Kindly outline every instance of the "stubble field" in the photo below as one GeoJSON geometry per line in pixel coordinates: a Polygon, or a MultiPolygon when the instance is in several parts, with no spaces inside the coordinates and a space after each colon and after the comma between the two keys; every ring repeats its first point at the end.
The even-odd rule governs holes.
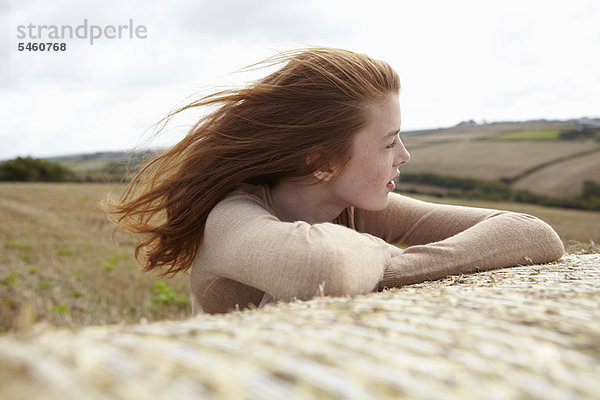
{"type": "Polygon", "coordinates": [[[586,143],[534,142],[521,143],[516,147],[514,143],[506,142],[499,143],[486,141],[471,143],[467,146],[463,143],[442,143],[425,147],[414,146],[414,150],[411,151],[411,140],[406,138],[405,143],[413,157],[403,170],[407,172],[414,172],[425,171],[456,176],[489,179],[496,179],[502,177],[513,177],[526,170],[561,157],[571,156],[588,150],[590,146],[586,143]]]}
{"type": "Polygon", "coordinates": [[[512,180],[514,188],[533,192],[538,194],[561,197],[580,195],[586,180],[600,182],[600,144],[592,140],[558,140],[558,135],[561,131],[577,129],[577,126],[559,122],[539,123],[511,123],[456,127],[438,130],[406,133],[403,140],[411,155],[411,160],[402,170],[407,173],[431,172],[437,174],[499,181],[504,178],[512,180]]]}
{"type": "Polygon", "coordinates": [[[533,173],[519,180],[514,186],[518,189],[524,189],[543,194],[553,196],[561,196],[568,194],[576,193],[581,190],[581,182],[588,180],[600,182],[600,152],[597,152],[561,162],[556,163],[533,173]]]}

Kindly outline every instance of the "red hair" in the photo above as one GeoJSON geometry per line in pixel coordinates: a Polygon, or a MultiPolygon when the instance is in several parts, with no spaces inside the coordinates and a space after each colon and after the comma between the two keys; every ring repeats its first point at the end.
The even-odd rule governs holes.
{"type": "Polygon", "coordinates": [[[165,120],[190,108],[218,106],[215,110],[198,121],[184,139],[146,165],[131,182],[119,202],[109,201],[108,208],[117,223],[126,230],[143,235],[136,248],[136,257],[145,271],[165,266],[164,275],[186,270],[192,265],[198,246],[202,240],[205,222],[210,210],[239,183],[274,184],[280,178],[307,176],[327,165],[344,165],[350,158],[354,136],[366,124],[365,103],[381,100],[389,93],[398,93],[400,86],[398,75],[387,63],[345,50],[328,48],[310,48],[282,53],[258,64],[268,66],[284,64],[279,70],[243,88],[223,91],[204,97],[169,114],[165,120]],[[146,256],[140,261],[141,250],[146,256]]]}

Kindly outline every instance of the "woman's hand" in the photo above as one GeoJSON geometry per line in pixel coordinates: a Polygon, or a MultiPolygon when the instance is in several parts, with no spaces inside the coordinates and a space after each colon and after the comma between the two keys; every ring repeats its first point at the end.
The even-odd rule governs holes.
{"type": "Polygon", "coordinates": [[[390,251],[391,255],[392,258],[402,254],[404,251],[404,250],[397,247],[388,243],[388,247],[390,251]]]}

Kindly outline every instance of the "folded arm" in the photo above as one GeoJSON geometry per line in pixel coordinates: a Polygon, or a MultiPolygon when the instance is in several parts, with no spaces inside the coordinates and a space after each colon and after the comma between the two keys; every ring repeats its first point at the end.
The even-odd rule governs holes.
{"type": "Polygon", "coordinates": [[[385,270],[391,262],[390,252],[386,243],[379,238],[338,225],[329,223],[311,225],[304,222],[287,223],[279,220],[259,205],[243,199],[231,199],[221,203],[212,210],[205,227],[204,239],[199,252],[207,271],[219,276],[231,279],[266,292],[276,300],[308,299],[319,293],[326,295],[337,295],[367,293],[377,288],[385,270]]]}
{"type": "Polygon", "coordinates": [[[560,258],[564,251],[562,243],[555,231],[546,223],[530,215],[494,210],[434,204],[420,201],[394,194],[387,209],[379,213],[357,213],[357,228],[384,238],[391,243],[408,246],[402,254],[394,256],[380,283],[380,287],[392,287],[441,278],[450,275],[525,264],[550,262],[560,258]]]}

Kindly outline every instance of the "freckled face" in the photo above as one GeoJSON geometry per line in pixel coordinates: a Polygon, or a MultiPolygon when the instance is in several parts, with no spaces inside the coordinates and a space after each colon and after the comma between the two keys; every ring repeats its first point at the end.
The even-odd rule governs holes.
{"type": "Polygon", "coordinates": [[[410,156],[399,137],[401,118],[398,94],[390,93],[383,101],[366,105],[367,125],[355,137],[351,159],[342,170],[336,173],[335,179],[331,182],[332,194],[337,201],[345,207],[351,206],[372,211],[382,210],[387,206],[389,193],[394,190],[395,186],[393,180],[399,176],[398,167],[409,161],[410,156]]]}

